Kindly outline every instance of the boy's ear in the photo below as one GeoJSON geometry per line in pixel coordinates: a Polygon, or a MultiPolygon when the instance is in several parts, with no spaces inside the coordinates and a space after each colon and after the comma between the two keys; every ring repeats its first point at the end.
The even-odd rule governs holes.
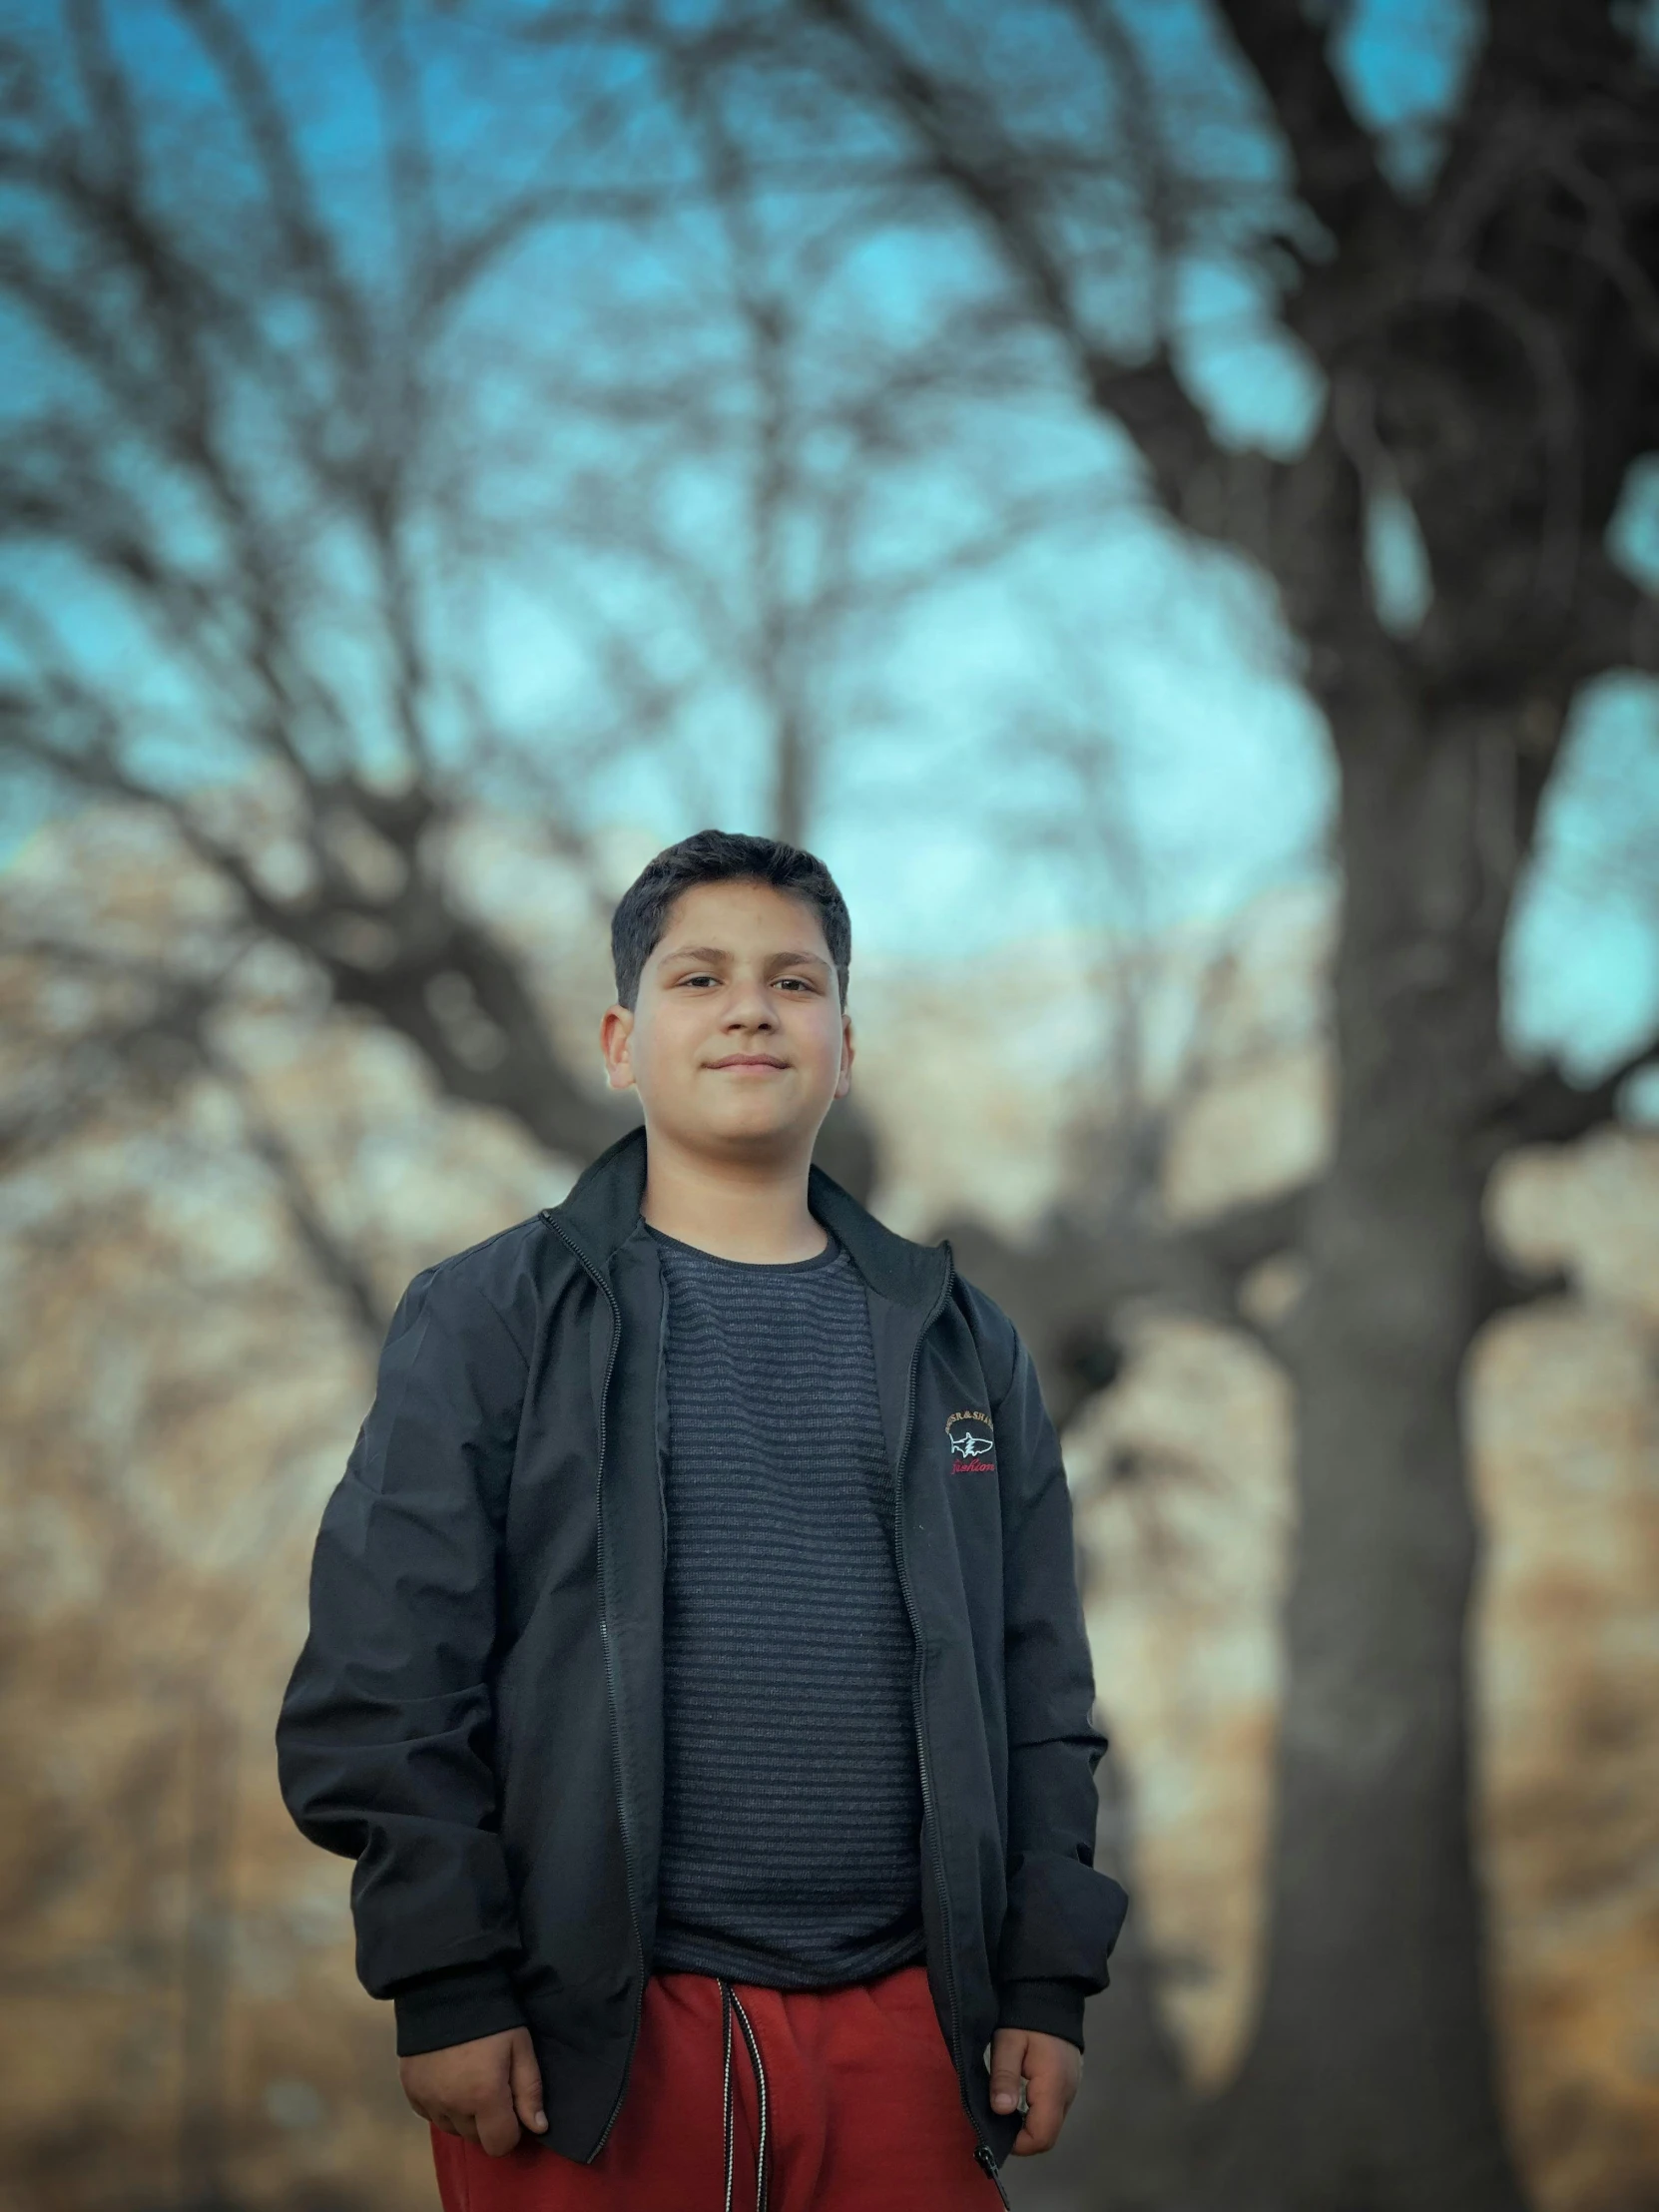
{"type": "Polygon", "coordinates": [[[842,1041],[839,1071],[833,1096],[837,1099],[847,1096],[850,1089],[850,1075],[855,1049],[854,1039],[850,1017],[842,1015],[842,1041]]]}
{"type": "Polygon", "coordinates": [[[631,1057],[631,1036],[635,1021],[635,1012],[618,1002],[611,1005],[602,1018],[600,1037],[601,1050],[605,1061],[608,1086],[614,1090],[624,1090],[636,1086],[631,1057]]]}

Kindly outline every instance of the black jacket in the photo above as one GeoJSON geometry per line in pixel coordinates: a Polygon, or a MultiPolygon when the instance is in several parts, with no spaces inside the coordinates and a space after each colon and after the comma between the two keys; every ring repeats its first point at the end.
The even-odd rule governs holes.
{"type": "MultiPolygon", "coordinates": [[[[646,1146],[636,1130],[585,1172],[566,1202],[416,1276],[390,1324],[374,1401],[322,1520],[312,1568],[309,1631],[276,1725],[283,1798],[307,1838],[356,1861],[351,1888],[361,1982],[395,2001],[399,2052],[406,2055],[527,2023],[542,2071],[551,2146],[586,2162],[606,2140],[626,2084],[653,1938],[663,1777],[662,1658],[663,1506],[656,1389],[663,1304],[655,1244],[639,1223],[646,1146]]],[[[1001,1311],[953,1274],[948,1252],[898,1238],[815,1169],[810,1204],[847,1250],[866,1286],[883,1422],[895,1467],[897,1564],[916,1642],[915,1727],[922,1788],[922,1918],[930,1987],[988,2169],[1007,2152],[1018,2121],[991,2114],[982,2050],[997,2023],[1039,2028],[1080,2040],[1084,1995],[1102,1986],[1128,1898],[1092,1865],[1101,1736],[1091,1724],[1093,1681],[1074,1576],[1070,1508],[1057,1442],[1028,1356],[1001,1311]],[[995,1448],[970,1443],[988,1421],[995,1448]]]]}

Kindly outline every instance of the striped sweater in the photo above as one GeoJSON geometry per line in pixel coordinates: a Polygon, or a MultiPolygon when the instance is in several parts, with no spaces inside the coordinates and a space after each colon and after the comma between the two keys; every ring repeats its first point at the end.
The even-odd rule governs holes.
{"type": "Polygon", "coordinates": [[[664,1630],[665,1793],[655,1964],[790,1989],[867,1979],[922,1955],[919,1898],[920,1803],[911,1702],[912,1642],[893,1559],[891,1468],[884,1448],[864,1286],[838,1244],[806,1263],[771,1265],[727,1261],[657,1234],[666,1296],[667,1547],[664,1630]]]}

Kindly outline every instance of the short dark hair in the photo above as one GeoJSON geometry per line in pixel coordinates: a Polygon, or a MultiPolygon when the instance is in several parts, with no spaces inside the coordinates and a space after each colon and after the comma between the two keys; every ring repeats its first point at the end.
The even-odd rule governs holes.
{"type": "Polygon", "coordinates": [[[664,932],[671,909],[682,893],[698,884],[729,881],[759,881],[798,899],[813,911],[821,926],[836,972],[841,1002],[845,1004],[850,953],[850,921],[843,897],[826,865],[814,854],[781,840],[712,830],[701,830],[656,853],[623,895],[613,914],[611,936],[618,1002],[633,1009],[644,967],[664,932]]]}

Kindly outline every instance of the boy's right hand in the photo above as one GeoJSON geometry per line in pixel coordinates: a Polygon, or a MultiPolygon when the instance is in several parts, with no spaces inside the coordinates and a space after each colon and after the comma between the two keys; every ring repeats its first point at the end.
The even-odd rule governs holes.
{"type": "Polygon", "coordinates": [[[399,2060],[399,2075],[406,2098],[415,2111],[433,2125],[474,2141],[491,2156],[503,2155],[518,2143],[521,2127],[540,2134],[547,2129],[539,2070],[528,2030],[522,2026],[399,2060]]]}

